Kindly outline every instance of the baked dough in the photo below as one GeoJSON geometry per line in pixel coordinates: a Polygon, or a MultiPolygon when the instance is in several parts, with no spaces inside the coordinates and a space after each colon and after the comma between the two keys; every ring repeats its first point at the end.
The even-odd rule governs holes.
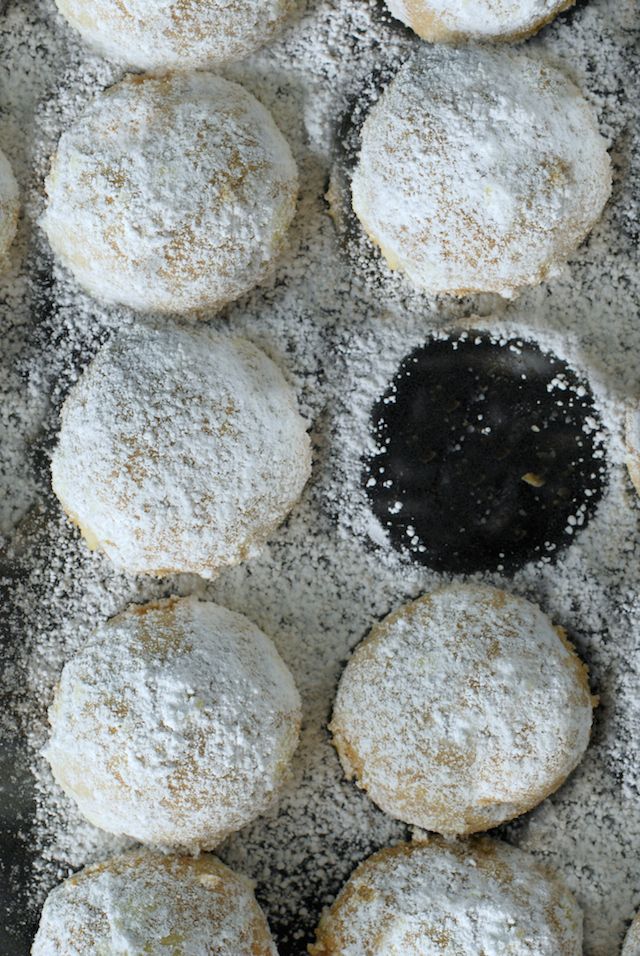
{"type": "Polygon", "coordinates": [[[261,351],[244,339],[225,337],[198,325],[189,327],[137,328],[109,342],[90,365],[63,405],[59,440],[52,459],[52,486],[68,515],[77,523],[90,546],[104,551],[117,567],[131,573],[163,574],[187,571],[211,578],[222,568],[253,557],[298,500],[310,471],[310,442],[292,390],[275,364],[261,351]]]}
{"type": "Polygon", "coordinates": [[[213,856],[204,853],[196,859],[156,854],[143,850],[136,850],[86,868],[66,880],[49,894],[44,906],[38,932],[32,948],[32,956],[137,956],[145,954],[178,956],[278,956],[265,917],[255,899],[252,885],[248,879],[235,873],[213,856]]]}
{"type": "Polygon", "coordinates": [[[640,496],[640,406],[637,406],[627,413],[626,422],[626,447],[627,451],[626,462],[629,475],[634,486],[640,496]]]}
{"type": "Polygon", "coordinates": [[[0,150],[0,258],[6,255],[15,237],[19,212],[19,190],[10,164],[4,153],[0,150]]]}
{"type": "Polygon", "coordinates": [[[287,230],[295,211],[298,173],[291,152],[268,111],[242,86],[204,72],[163,77],[128,76],[95,98],[72,127],[61,136],[46,184],[48,199],[43,225],[54,252],[85,289],[101,302],[121,304],[143,312],[184,313],[218,310],[266,279],[284,244],[287,230]]]}
{"type": "Polygon", "coordinates": [[[245,56],[272,38],[294,6],[293,0],[56,0],[59,11],[93,48],[105,56],[134,69],[159,71],[164,69],[179,70],[210,68],[245,56]]]}
{"type": "Polygon", "coordinates": [[[96,629],[84,648],[65,665],[50,712],[51,734],[45,753],[57,782],[76,802],[83,816],[100,829],[154,845],[192,850],[210,849],[270,808],[288,775],[289,764],[297,745],[300,725],[300,702],[294,681],[271,640],[245,617],[217,605],[192,598],[176,599],[131,608],[96,629]]]}
{"type": "Polygon", "coordinates": [[[593,112],[574,85],[559,71],[542,61],[508,49],[439,47],[425,48],[407,62],[371,110],[363,126],[360,155],[352,178],[353,209],[370,238],[381,250],[390,267],[403,273],[415,287],[430,294],[494,292],[509,298],[524,286],[537,284],[557,274],[599,218],[611,191],[610,161],[593,112]]]}
{"type": "Polygon", "coordinates": [[[627,933],[622,950],[621,956],[640,956],[640,916],[637,913],[627,933]]]}
{"type": "Polygon", "coordinates": [[[517,41],[534,34],[561,12],[571,6],[575,0],[475,0],[471,3],[466,0],[385,0],[391,13],[429,42],[498,41],[517,41]]]}
{"type": "Polygon", "coordinates": [[[521,598],[487,586],[456,583],[400,608],[378,624],[356,649],[340,681],[330,729],[347,776],[354,779],[385,812],[408,823],[443,834],[465,834],[490,829],[529,810],[558,788],[582,758],[589,741],[593,702],[585,669],[561,628],[555,628],[538,607],[521,598]]]}
{"type": "Polygon", "coordinates": [[[317,943],[308,949],[312,956],[439,956],[582,956],[582,915],[572,895],[557,877],[527,854],[504,843],[486,838],[460,843],[433,838],[425,843],[404,844],[375,853],[355,871],[331,908],[323,916],[317,931],[317,943]]]}

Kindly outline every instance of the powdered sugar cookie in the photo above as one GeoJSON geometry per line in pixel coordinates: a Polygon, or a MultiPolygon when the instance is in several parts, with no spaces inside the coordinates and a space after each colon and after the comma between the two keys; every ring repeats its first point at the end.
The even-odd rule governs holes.
{"type": "Polygon", "coordinates": [[[330,909],[323,916],[317,931],[317,943],[309,949],[312,956],[431,956],[450,954],[469,956],[582,956],[582,915],[575,900],[561,880],[527,854],[497,840],[486,838],[460,843],[433,838],[425,843],[404,844],[377,852],[357,868],[330,909]]]}
{"type": "Polygon", "coordinates": [[[264,353],[245,340],[220,336],[203,327],[171,327],[160,329],[141,327],[109,343],[98,355],[68,397],[62,411],[59,441],[52,458],[52,485],[65,510],[78,525],[90,546],[104,551],[118,568],[134,573],[192,572],[210,578],[222,568],[253,557],[298,500],[310,472],[310,443],[292,390],[277,367],[264,353]]]}
{"type": "Polygon", "coordinates": [[[640,956],[640,916],[636,915],[626,935],[621,956],[640,956]]]}
{"type": "Polygon", "coordinates": [[[251,881],[228,868],[213,856],[205,854],[196,858],[160,855],[143,850],[137,850],[88,867],[70,877],[50,893],[44,905],[39,929],[32,950],[32,956],[86,956],[90,954],[179,954],[189,956],[277,956],[264,914],[256,902],[251,881]]]}
{"type": "Polygon", "coordinates": [[[19,212],[19,193],[17,184],[10,164],[4,153],[0,150],[0,257],[5,256],[15,237],[19,212]]]}
{"type": "Polygon", "coordinates": [[[400,20],[429,42],[457,42],[469,40],[484,41],[511,41],[520,40],[535,33],[562,11],[573,5],[574,0],[477,0],[473,4],[462,0],[386,0],[389,10],[400,20]]]}
{"type": "Polygon", "coordinates": [[[414,286],[429,293],[496,292],[508,298],[524,286],[537,284],[556,274],[599,218],[611,189],[610,161],[593,112],[574,85],[558,70],[532,58],[506,49],[431,47],[406,63],[371,110],[363,127],[360,154],[352,179],[352,205],[367,234],[380,248],[390,267],[403,272],[414,286]]]}
{"type": "Polygon", "coordinates": [[[269,275],[295,211],[298,172],[288,146],[267,110],[241,86],[204,72],[160,78],[129,76],[94,99],[76,123],[61,136],[46,185],[49,202],[42,223],[55,253],[83,287],[104,303],[119,303],[144,312],[183,313],[218,309],[252,289],[269,275]]]}
{"type": "Polygon", "coordinates": [[[377,625],[353,653],[340,682],[330,729],[344,768],[384,811],[406,822],[443,834],[464,834],[488,829],[529,810],[559,787],[581,759],[589,741],[593,704],[585,668],[564,635],[534,604],[488,586],[454,584],[400,608],[377,625]]]}
{"type": "Polygon", "coordinates": [[[146,70],[206,68],[243,57],[272,38],[293,7],[293,0],[171,0],[127,0],[127,4],[114,0],[56,0],[59,11],[93,48],[103,55],[135,69],[146,70]]]}
{"type": "Polygon", "coordinates": [[[300,725],[300,702],[294,681],[271,640],[244,616],[195,598],[177,599],[131,608],[96,629],[85,648],[64,667],[50,712],[51,734],[45,755],[60,786],[74,799],[85,818],[102,829],[147,843],[195,850],[211,848],[270,808],[287,775],[290,762],[297,745],[300,725]]]}
{"type": "Polygon", "coordinates": [[[629,411],[626,417],[626,446],[627,450],[626,461],[628,472],[636,490],[640,495],[640,406],[636,406],[635,408],[629,411]]]}

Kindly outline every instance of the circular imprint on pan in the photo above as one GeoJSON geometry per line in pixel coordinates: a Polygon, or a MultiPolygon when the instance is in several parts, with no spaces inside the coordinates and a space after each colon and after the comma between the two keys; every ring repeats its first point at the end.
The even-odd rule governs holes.
{"type": "Polygon", "coordinates": [[[600,419],[590,387],[562,359],[518,338],[496,342],[488,333],[470,332],[453,339],[432,339],[403,359],[390,385],[371,411],[371,427],[378,451],[364,459],[362,480],[373,511],[395,549],[407,554],[414,562],[442,571],[465,574],[485,569],[512,572],[533,559],[553,560],[591,519],[607,483],[600,419]]]}

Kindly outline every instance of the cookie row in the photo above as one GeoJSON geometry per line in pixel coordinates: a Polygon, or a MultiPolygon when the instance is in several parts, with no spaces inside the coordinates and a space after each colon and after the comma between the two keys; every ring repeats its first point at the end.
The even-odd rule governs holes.
{"type": "MultiPolygon", "coordinates": [[[[411,56],[370,112],[362,131],[360,154],[351,182],[353,211],[392,269],[398,269],[415,288],[431,293],[497,292],[507,298],[556,274],[598,220],[612,188],[609,157],[592,110],[576,88],[557,68],[518,52],[471,47],[433,47],[411,56]]],[[[42,225],[57,257],[83,287],[101,302],[126,306],[141,312],[210,315],[266,280],[283,249],[296,206],[299,176],[290,149],[267,110],[244,88],[207,72],[155,76],[130,75],[97,96],[60,140],[46,184],[48,199],[42,225]]],[[[5,251],[15,225],[17,202],[14,180],[3,162],[0,166],[0,251],[5,251]]]]}
{"type": "MultiPolygon", "coordinates": [[[[330,731],[345,769],[383,810],[413,825],[451,836],[487,829],[530,809],[558,787],[579,761],[588,743],[593,703],[585,669],[565,636],[530,602],[486,586],[454,584],[399,609],[382,622],[356,650],[341,678],[330,731]]],[[[294,682],[270,640],[245,618],[210,603],[184,598],[131,608],[96,630],[83,650],[65,666],[50,714],[51,738],[45,753],[58,783],[71,795],[86,818],[103,829],[156,846],[194,852],[211,848],[270,807],[287,778],[300,727],[300,704],[294,682]]],[[[93,870],[55,891],[45,909],[38,952],[57,954],[51,920],[76,920],[69,900],[92,886],[93,870]]],[[[347,889],[320,928],[317,953],[351,953],[346,944],[327,943],[337,931],[328,928],[354,893],[347,889]]],[[[453,846],[435,841],[427,855],[482,855],[484,844],[453,846]]],[[[405,888],[397,887],[397,899],[384,895],[384,907],[403,912],[405,888]]],[[[541,948],[540,953],[577,952],[579,936],[571,931],[566,949],[541,948]]],[[[435,886],[426,873],[415,882],[426,899],[435,886]]],[[[396,850],[376,860],[374,869],[395,866],[396,850]]],[[[477,943],[489,929],[480,922],[475,929],[477,943]]],[[[191,881],[188,862],[174,864],[191,881]]],[[[497,847],[498,857],[518,853],[497,847]]],[[[415,861],[421,871],[421,852],[415,851],[415,861]]],[[[362,942],[368,931],[365,926],[357,932],[362,942]]],[[[447,878],[456,881],[455,866],[447,878]]],[[[478,952],[469,944],[464,953],[478,952]]]]}
{"type": "MultiPolygon", "coordinates": [[[[296,9],[296,0],[201,0],[195,4],[171,0],[160,4],[151,0],[136,0],[125,5],[116,0],[56,0],[59,11],[94,50],[133,69],[160,70],[208,69],[241,58],[271,40],[296,9]]],[[[458,0],[386,0],[390,12],[422,37],[432,42],[457,42],[469,40],[519,40],[531,35],[572,4],[573,0],[480,0],[473,4],[458,0]]]]}
{"type": "MultiPolygon", "coordinates": [[[[582,956],[582,915],[571,893],[558,877],[527,854],[495,839],[484,838],[458,844],[432,837],[383,849],[358,867],[318,926],[316,943],[308,948],[311,956],[436,956],[449,954],[499,956],[582,956]]],[[[54,890],[46,901],[32,956],[79,956],[99,952],[174,953],[208,956],[277,956],[264,915],[256,903],[251,884],[208,853],[195,859],[137,850],[84,869],[54,890]]],[[[635,923],[624,951],[624,956],[637,956],[635,923]]]]}
{"type": "MultiPolygon", "coordinates": [[[[295,392],[273,361],[262,350],[245,340],[215,332],[204,325],[140,324],[109,340],[68,395],[62,410],[59,438],[52,457],[52,484],[60,502],[91,548],[103,551],[119,570],[136,574],[195,573],[205,578],[215,577],[222,569],[254,557],[297,502],[311,473],[311,447],[306,423],[298,411],[295,392]]],[[[630,412],[627,425],[628,470],[640,489],[640,441],[637,437],[640,412],[630,412]]]]}
{"type": "MultiPolygon", "coordinates": [[[[414,826],[447,835],[464,835],[490,829],[533,808],[561,785],[581,759],[589,741],[593,703],[586,670],[564,634],[532,603],[486,585],[454,584],[400,608],[375,627],[355,651],[342,676],[330,727],[344,770],[385,812],[414,826]]],[[[174,599],[130,609],[96,630],[83,650],[65,666],[50,713],[52,734],[45,753],[58,783],[73,797],[86,818],[102,829],[147,843],[191,850],[209,849],[265,811],[284,779],[298,740],[301,705],[292,679],[270,640],[244,617],[195,598],[174,599]]]]}

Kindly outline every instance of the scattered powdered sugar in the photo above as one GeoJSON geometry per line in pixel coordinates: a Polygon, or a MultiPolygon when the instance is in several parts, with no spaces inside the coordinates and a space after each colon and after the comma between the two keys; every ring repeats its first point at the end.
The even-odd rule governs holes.
{"type": "Polygon", "coordinates": [[[614,191],[602,218],[561,275],[507,303],[494,295],[457,301],[421,297],[374,259],[366,243],[355,256],[339,241],[323,197],[335,161],[343,116],[355,94],[376,87],[369,79],[379,67],[404,61],[420,42],[392,22],[375,0],[308,0],[276,44],[224,73],[257,94],[289,141],[300,172],[301,196],[288,247],[278,263],[275,279],[211,321],[213,326],[250,339],[284,367],[313,426],[314,470],[301,501],[259,556],[206,583],[196,577],[134,579],[118,573],[104,556],[91,554],[59,510],[50,490],[49,455],[55,443],[61,403],[105,337],[117,336],[139,320],[123,309],[106,309],[91,301],[53,261],[37,221],[44,209],[43,180],[58,138],[97,92],[119,78],[118,69],[89,55],[46,0],[11,1],[0,23],[4,56],[0,65],[0,141],[20,184],[24,211],[8,272],[3,273],[0,428],[0,525],[5,544],[0,611],[4,641],[2,700],[4,806],[17,831],[4,884],[9,887],[8,920],[24,945],[2,942],[7,952],[25,953],[44,894],[73,869],[117,851],[122,843],[86,825],[53,783],[39,751],[47,739],[46,711],[63,665],[81,647],[94,627],[132,602],[193,592],[246,615],[276,642],[302,693],[303,740],[294,761],[294,779],[275,811],[230,838],[219,852],[227,863],[255,878],[282,956],[301,955],[322,910],[364,856],[407,835],[405,826],[380,812],[343,774],[326,730],[338,680],[350,651],[385,613],[448,580],[369,543],[360,483],[361,455],[369,444],[368,412],[414,344],[461,321],[494,329],[497,340],[510,333],[555,352],[590,381],[602,422],[608,486],[594,519],[553,562],[530,564],[508,579],[495,574],[476,577],[533,600],[558,624],[566,626],[601,698],[587,755],[563,787],[525,818],[504,828],[503,835],[560,871],[585,911],[585,956],[617,956],[627,924],[640,902],[640,790],[636,747],[640,734],[640,540],[637,499],[625,471],[622,427],[627,403],[638,401],[637,361],[640,345],[637,214],[639,73],[633,45],[638,41],[637,10],[632,0],[588,0],[526,45],[527,53],[566,70],[597,111],[601,131],[611,145],[614,191]],[[29,763],[36,773],[35,794],[29,782],[29,763]]]}
{"type": "Polygon", "coordinates": [[[69,396],[62,411],[60,438],[52,459],[52,484],[57,496],[92,546],[105,551],[118,568],[134,573],[168,574],[173,570],[214,576],[221,568],[253,556],[298,499],[311,470],[309,440],[292,391],[276,365],[249,341],[214,334],[207,328],[150,327],[140,326],[105,345],[69,396]]]}
{"type": "Polygon", "coordinates": [[[56,254],[89,292],[102,302],[123,304],[145,312],[193,312],[204,308],[213,311],[251,290],[269,274],[294,213],[298,182],[296,167],[287,143],[262,105],[242,87],[205,72],[159,78],[129,76],[95,99],[60,140],[46,183],[48,202],[42,225],[56,254]]]}
{"type": "Polygon", "coordinates": [[[118,62],[133,68],[155,71],[165,69],[179,70],[212,68],[228,60],[244,56],[271,39],[293,8],[295,0],[199,0],[195,3],[182,0],[130,0],[126,6],[114,0],[55,0],[59,10],[93,48],[118,62]]]}
{"type": "Polygon", "coordinates": [[[33,951],[34,956],[82,956],[88,952],[138,953],[151,952],[154,945],[165,951],[169,948],[198,956],[206,956],[215,951],[252,953],[277,956],[265,919],[257,906],[250,881],[227,869],[216,857],[205,855],[193,860],[185,857],[164,857],[142,850],[122,855],[105,864],[97,864],[58,887],[48,900],[33,951]]]}
{"type": "Polygon", "coordinates": [[[300,702],[293,680],[268,637],[244,617],[209,602],[186,598],[134,607],[96,629],[81,652],[65,665],[50,713],[51,737],[44,754],[59,785],[76,799],[84,816],[110,833],[132,837],[146,843],[197,850],[211,848],[267,809],[281,786],[298,740],[300,702]]]}
{"type": "Polygon", "coordinates": [[[532,808],[559,786],[580,761],[589,742],[593,704],[584,668],[545,615],[531,603],[486,586],[456,584],[432,593],[396,611],[377,626],[357,648],[342,676],[330,727],[347,776],[354,777],[375,803],[392,815],[424,829],[452,835],[487,830],[532,808]]]}
{"type": "Polygon", "coordinates": [[[362,952],[362,939],[375,940],[368,951],[376,956],[395,954],[411,956],[456,952],[492,956],[582,956],[582,915],[574,899],[559,880],[526,855],[500,841],[481,838],[468,844],[452,843],[436,838],[424,839],[378,853],[359,867],[333,909],[326,915],[320,927],[318,945],[311,950],[315,956],[357,956],[362,952]]]}

